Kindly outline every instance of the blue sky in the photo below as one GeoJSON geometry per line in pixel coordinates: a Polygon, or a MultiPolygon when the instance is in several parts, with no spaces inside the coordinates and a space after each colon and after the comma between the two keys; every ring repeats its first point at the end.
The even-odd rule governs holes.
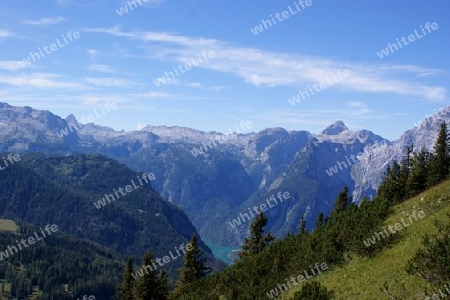
{"type": "Polygon", "coordinates": [[[126,1],[100,0],[49,0],[35,1],[16,0],[0,2],[0,101],[19,106],[26,105],[50,111],[63,117],[73,112],[78,118],[86,117],[110,102],[117,102],[118,108],[93,122],[120,130],[134,130],[143,124],[192,127],[201,130],[226,132],[243,120],[253,122],[252,132],[269,127],[281,127],[291,130],[306,130],[317,133],[336,120],[342,120],[352,129],[366,128],[389,139],[395,139],[422,119],[448,104],[450,57],[450,21],[448,17],[450,2],[442,0],[419,1],[415,0],[379,1],[346,0],[340,1],[312,1],[303,7],[297,1],[265,1],[147,0],[141,0],[132,11],[126,1]],[[349,75],[322,89],[292,105],[288,101],[310,86],[331,80],[339,70],[347,70],[349,75]],[[158,87],[153,81],[180,65],[188,64],[193,58],[197,65],[158,87]],[[420,37],[382,58],[376,53],[404,37],[408,38],[416,29],[420,37]],[[250,30],[284,10],[289,16],[256,34],[250,30]],[[57,38],[61,45],[28,65],[21,63],[32,53],[56,43],[57,38]],[[438,28],[424,35],[421,28],[436,21],[438,28]],[[198,56],[213,50],[214,56],[198,64],[198,56]],[[68,40],[69,33],[79,32],[79,39],[68,40]],[[128,12],[119,16],[117,10],[128,5],[128,12]],[[289,13],[289,5],[296,14],[289,13]],[[294,2],[300,7],[297,12],[294,2]]]}

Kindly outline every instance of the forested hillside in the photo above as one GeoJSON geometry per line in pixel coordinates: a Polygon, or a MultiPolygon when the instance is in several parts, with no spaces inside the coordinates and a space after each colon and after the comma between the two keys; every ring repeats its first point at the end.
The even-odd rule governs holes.
{"type": "MultiPolygon", "coordinates": [[[[79,259],[69,260],[76,248],[68,238],[56,240],[55,244],[69,246],[56,251],[54,256],[49,249],[40,250],[31,246],[10,259],[5,259],[5,270],[11,269],[15,262],[25,265],[23,270],[27,272],[25,277],[17,273],[7,273],[6,282],[21,282],[21,292],[37,284],[36,278],[40,277],[39,287],[43,290],[41,274],[57,270],[55,274],[46,276],[57,281],[50,281],[44,290],[45,296],[65,283],[84,287],[94,284],[89,290],[98,292],[96,296],[104,295],[105,299],[109,299],[106,295],[113,295],[126,257],[133,257],[136,263],[140,263],[145,252],[152,251],[157,257],[162,257],[188,241],[196,231],[183,211],[160,197],[151,187],[151,175],[147,175],[147,183],[141,177],[145,174],[132,172],[124,165],[100,155],[50,156],[39,154],[23,155],[20,162],[11,165],[0,172],[0,188],[2,192],[0,196],[0,218],[13,220],[17,223],[43,228],[49,224],[56,224],[62,233],[70,234],[81,248],[78,253],[86,256],[79,259]],[[93,246],[86,247],[93,242],[110,255],[102,263],[103,265],[90,270],[89,260],[96,266],[96,253],[89,250],[93,246]],[[106,201],[104,206],[93,205],[107,195],[115,195],[118,190],[132,184],[133,179],[137,185],[125,195],[118,193],[114,201],[106,201]],[[79,265],[81,272],[71,272],[71,277],[65,277],[62,270],[72,268],[79,265]],[[34,259],[43,260],[44,250],[47,261],[39,262],[35,265],[29,265],[34,259]],[[53,264],[53,260],[60,256],[68,261],[53,264]],[[99,292],[99,288],[104,288],[107,292],[99,292]],[[23,282],[29,282],[26,288],[23,282]],[[85,242],[78,241],[81,237],[85,242]]],[[[214,270],[222,269],[226,265],[216,260],[200,238],[198,244],[205,253],[205,259],[214,270]]],[[[177,257],[163,267],[173,281],[177,275],[176,271],[182,264],[182,258],[177,257]]],[[[11,233],[2,233],[5,237],[0,244],[6,248],[15,236],[11,233]]]]}
{"type": "Polygon", "coordinates": [[[0,299],[10,299],[14,297],[21,299],[33,294],[39,299],[45,300],[56,299],[75,299],[84,295],[97,295],[97,299],[109,299],[115,295],[115,289],[120,279],[123,262],[117,254],[98,244],[91,241],[70,236],[61,232],[47,236],[42,240],[15,253],[13,249],[10,253],[7,247],[17,246],[17,240],[33,237],[40,232],[40,228],[21,222],[17,222],[20,228],[19,232],[7,232],[0,229],[0,299]]]}

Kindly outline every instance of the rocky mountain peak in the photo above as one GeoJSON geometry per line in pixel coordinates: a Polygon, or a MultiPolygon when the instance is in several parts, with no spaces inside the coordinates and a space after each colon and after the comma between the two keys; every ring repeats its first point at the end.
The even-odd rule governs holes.
{"type": "Polygon", "coordinates": [[[336,122],[330,125],[321,132],[322,135],[338,135],[342,133],[343,132],[348,130],[348,128],[344,123],[343,121],[336,121],[336,122]]]}
{"type": "Polygon", "coordinates": [[[78,124],[78,120],[76,118],[73,114],[71,114],[67,116],[65,120],[66,120],[67,123],[74,123],[78,124]]]}

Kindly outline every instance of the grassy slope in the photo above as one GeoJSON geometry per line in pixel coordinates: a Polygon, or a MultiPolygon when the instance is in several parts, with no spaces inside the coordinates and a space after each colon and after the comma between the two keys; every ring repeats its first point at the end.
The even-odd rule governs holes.
{"type": "MultiPolygon", "coordinates": [[[[446,213],[450,213],[450,181],[447,181],[395,207],[395,213],[386,220],[385,227],[400,222],[404,212],[410,213],[414,210],[424,210],[426,214],[424,218],[413,221],[412,225],[396,233],[402,236],[401,240],[390,248],[386,249],[372,258],[352,257],[350,261],[342,267],[333,268],[329,271],[313,278],[326,286],[326,287],[335,291],[336,299],[388,299],[380,289],[387,281],[391,294],[401,295],[403,283],[405,287],[404,299],[422,299],[425,291],[429,285],[420,278],[408,275],[405,270],[406,263],[415,253],[421,244],[423,236],[427,233],[431,234],[437,232],[433,222],[438,221],[448,220],[446,213]],[[424,200],[420,201],[423,196],[424,200]]],[[[301,290],[301,285],[297,285],[284,294],[282,299],[291,299],[296,291],[301,290]]],[[[405,221],[408,225],[410,221],[405,217],[405,221]]],[[[427,295],[433,294],[427,291],[427,295]]]]}

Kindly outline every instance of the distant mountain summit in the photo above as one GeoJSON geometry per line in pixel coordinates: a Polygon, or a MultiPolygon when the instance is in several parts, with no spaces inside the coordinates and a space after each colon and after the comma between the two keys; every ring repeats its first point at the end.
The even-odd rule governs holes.
{"type": "Polygon", "coordinates": [[[336,121],[336,122],[332,124],[326,128],[321,132],[321,135],[338,135],[342,133],[343,132],[348,130],[348,128],[344,123],[343,121],[336,121]]]}

